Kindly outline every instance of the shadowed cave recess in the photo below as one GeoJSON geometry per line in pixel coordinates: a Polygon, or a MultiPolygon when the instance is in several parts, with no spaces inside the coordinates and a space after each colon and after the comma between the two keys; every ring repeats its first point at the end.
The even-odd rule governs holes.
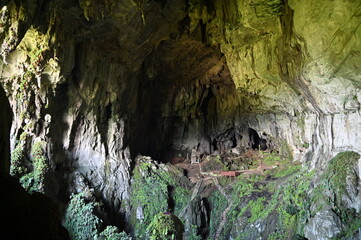
{"type": "Polygon", "coordinates": [[[302,0],[227,0],[50,0],[8,0],[0,3],[0,118],[1,186],[6,196],[1,207],[10,233],[18,221],[17,237],[36,236],[41,239],[105,239],[109,240],[150,239],[359,239],[361,226],[361,120],[360,116],[361,82],[361,4],[359,0],[302,0]]]}

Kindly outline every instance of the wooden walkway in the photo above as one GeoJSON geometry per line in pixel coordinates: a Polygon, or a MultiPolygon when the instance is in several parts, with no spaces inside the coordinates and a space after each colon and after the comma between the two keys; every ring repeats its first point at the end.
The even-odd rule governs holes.
{"type": "Polygon", "coordinates": [[[259,166],[257,168],[248,170],[227,171],[212,171],[204,172],[200,171],[201,174],[203,175],[207,175],[215,177],[224,176],[234,177],[238,176],[242,174],[246,175],[257,174],[263,174],[265,170],[269,170],[274,168],[278,166],[266,165],[261,162],[259,166]]]}

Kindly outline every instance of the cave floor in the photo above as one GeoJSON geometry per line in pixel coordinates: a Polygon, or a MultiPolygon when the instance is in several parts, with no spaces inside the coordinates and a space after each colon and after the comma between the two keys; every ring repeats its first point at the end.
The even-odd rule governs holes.
{"type": "Polygon", "coordinates": [[[217,155],[207,155],[205,154],[199,158],[199,163],[190,163],[190,160],[177,158],[177,161],[171,163],[184,170],[186,176],[194,183],[198,182],[201,179],[206,180],[210,177],[227,177],[232,178],[241,175],[254,175],[252,174],[265,175],[267,170],[271,170],[275,168],[282,168],[288,163],[275,153],[272,153],[268,151],[262,151],[251,149],[243,149],[233,149],[217,155]]]}
{"type": "MultiPolygon", "coordinates": [[[[228,220],[228,213],[236,203],[235,203],[230,191],[237,182],[242,179],[252,178],[256,178],[257,185],[265,186],[272,182],[277,181],[278,177],[283,175],[279,173],[285,172],[288,168],[300,164],[291,161],[289,158],[283,158],[279,153],[267,151],[263,151],[251,149],[237,149],[239,148],[226,151],[216,155],[204,155],[199,157],[199,163],[191,163],[189,159],[174,158],[176,161],[171,162],[173,165],[182,169],[184,173],[193,184],[191,197],[186,207],[181,212],[180,217],[184,216],[192,201],[198,196],[202,199],[209,198],[215,190],[217,191],[226,199],[228,207],[221,212],[218,225],[214,235],[214,239],[221,239],[221,234],[228,220]]],[[[251,195],[249,199],[257,200],[257,195],[251,195]]]]}

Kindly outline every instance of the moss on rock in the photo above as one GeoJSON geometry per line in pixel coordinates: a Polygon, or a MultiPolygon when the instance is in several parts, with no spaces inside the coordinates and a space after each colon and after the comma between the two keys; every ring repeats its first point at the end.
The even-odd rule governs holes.
{"type": "Polygon", "coordinates": [[[354,164],[356,164],[360,157],[360,154],[353,152],[341,152],[336,155],[330,162],[325,176],[330,182],[332,188],[335,193],[337,204],[342,205],[342,196],[347,194],[347,185],[346,176],[350,175],[350,171],[352,171],[354,164]]]}
{"type": "Polygon", "coordinates": [[[137,157],[137,164],[133,172],[133,179],[131,197],[132,213],[131,222],[134,228],[135,235],[137,238],[144,239],[147,234],[147,227],[152,221],[155,216],[160,212],[171,212],[178,216],[180,213],[187,204],[190,196],[188,181],[180,170],[172,166],[168,165],[158,164],[147,157],[137,157]]]}

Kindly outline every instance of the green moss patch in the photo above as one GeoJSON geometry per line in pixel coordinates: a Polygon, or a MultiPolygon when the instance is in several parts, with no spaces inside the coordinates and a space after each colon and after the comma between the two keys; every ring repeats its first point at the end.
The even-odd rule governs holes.
{"type": "Polygon", "coordinates": [[[32,171],[29,173],[25,175],[20,178],[20,182],[25,189],[30,192],[39,192],[44,193],[44,189],[46,177],[48,173],[50,170],[48,162],[48,160],[45,155],[44,146],[45,148],[45,142],[41,141],[38,141],[33,144],[31,151],[32,158],[31,159],[32,171]]]}
{"type": "Polygon", "coordinates": [[[190,194],[189,187],[187,184],[188,179],[181,179],[184,177],[182,172],[174,167],[169,165],[156,164],[156,163],[147,158],[138,159],[138,162],[133,172],[133,179],[131,195],[132,214],[131,221],[134,227],[135,236],[140,239],[144,239],[147,234],[147,227],[158,213],[163,212],[172,212],[175,216],[179,215],[190,199],[190,194]]]}
{"type": "MultiPolygon", "coordinates": [[[[266,224],[270,222],[276,221],[277,232],[269,233],[267,236],[272,239],[293,239],[295,235],[303,236],[303,229],[310,214],[309,210],[311,203],[311,199],[309,192],[311,186],[311,182],[315,172],[308,172],[301,169],[301,165],[297,164],[287,164],[277,171],[271,171],[267,172],[268,176],[259,175],[245,176],[239,176],[234,182],[228,183],[227,189],[233,204],[231,209],[227,214],[227,223],[222,232],[221,238],[226,238],[230,233],[236,229],[235,225],[248,229],[252,232],[244,231],[241,233],[231,233],[238,236],[238,239],[244,239],[254,234],[251,226],[257,223],[266,224]],[[274,180],[271,181],[265,181],[270,178],[274,180]]],[[[214,191],[210,198],[212,209],[211,217],[210,236],[214,236],[221,219],[221,214],[229,205],[228,201],[217,191],[214,191]]],[[[281,160],[278,157],[273,159],[268,159],[268,164],[281,160]]]]}
{"type": "Polygon", "coordinates": [[[24,152],[24,142],[18,142],[18,143],[15,148],[11,153],[11,159],[10,174],[13,176],[20,177],[27,173],[27,166],[26,168],[24,157],[25,159],[24,152]]]}
{"type": "Polygon", "coordinates": [[[326,173],[325,176],[330,182],[331,186],[335,193],[337,198],[338,204],[341,204],[342,195],[347,194],[346,189],[346,178],[348,174],[348,170],[349,172],[355,163],[356,164],[360,156],[358,153],[352,152],[341,152],[336,155],[330,162],[326,173]]]}
{"type": "Polygon", "coordinates": [[[155,215],[153,220],[149,226],[148,226],[147,230],[150,236],[150,240],[156,240],[160,239],[169,240],[179,240],[183,239],[182,234],[184,230],[182,224],[178,218],[173,215],[169,213],[158,213],[160,214],[155,215]]]}
{"type": "Polygon", "coordinates": [[[361,213],[356,213],[355,209],[350,209],[344,204],[343,200],[343,196],[348,196],[347,187],[347,177],[353,176],[353,167],[357,164],[361,154],[349,151],[347,152],[342,152],[337,154],[334,158],[330,160],[328,167],[324,175],[324,179],[323,184],[319,187],[332,193],[332,197],[326,200],[334,206],[334,210],[344,224],[344,228],[342,232],[337,235],[336,239],[349,239],[356,234],[361,226],[361,213]]]}
{"type": "Polygon", "coordinates": [[[107,226],[102,232],[103,226],[103,221],[96,215],[97,209],[100,207],[100,203],[95,201],[91,193],[80,192],[82,193],[74,194],[72,195],[65,214],[64,221],[64,225],[68,232],[72,240],[85,240],[92,239],[101,240],[130,240],[131,238],[124,232],[119,232],[118,228],[114,226],[107,226]]]}

